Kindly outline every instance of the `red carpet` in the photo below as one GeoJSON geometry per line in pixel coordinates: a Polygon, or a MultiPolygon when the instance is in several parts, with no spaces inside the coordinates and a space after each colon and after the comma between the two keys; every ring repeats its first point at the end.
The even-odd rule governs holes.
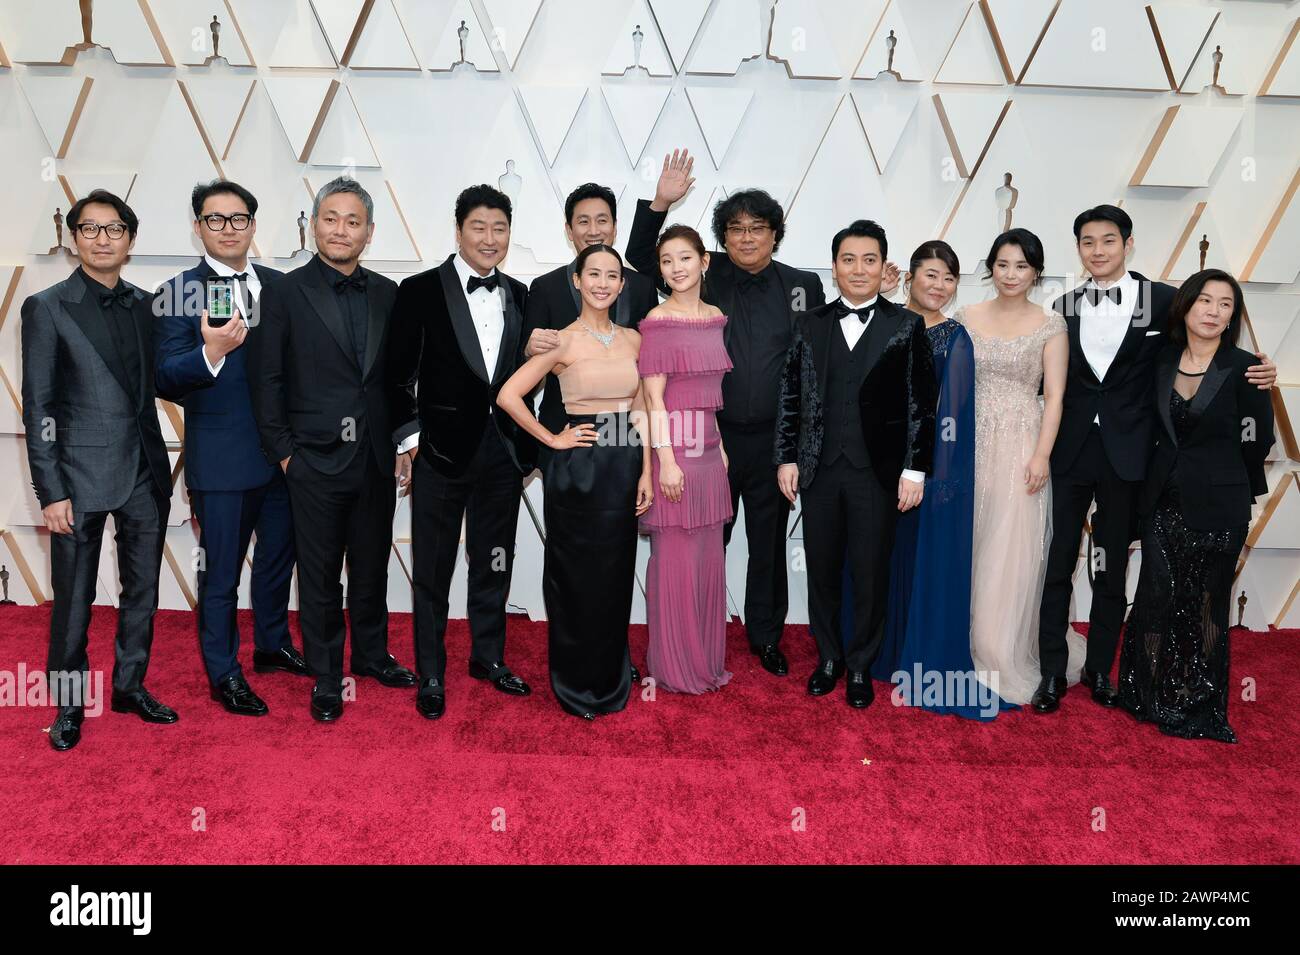
{"type": "MultiPolygon", "coordinates": [[[[1230,705],[1239,745],[1170,739],[1123,713],[1102,711],[1075,688],[1054,717],[1011,712],[988,726],[891,706],[881,683],[876,703],[864,713],[848,709],[840,689],[832,698],[810,699],[803,686],[815,659],[805,627],[788,627],[789,677],[771,678],[748,653],[739,626],[728,635],[733,684],[702,699],[666,694],[590,724],[561,713],[548,690],[544,625],[511,619],[509,663],[535,687],[528,699],[507,698],[466,676],[467,625],[455,621],[449,634],[449,712],[434,724],[417,717],[412,690],[393,690],[363,679],[340,724],[321,726],[310,720],[307,678],[251,674],[251,621],[244,616],[245,668],[273,712],[260,720],[230,716],[208,697],[191,613],[160,612],[148,687],[181,715],[175,726],[153,726],[110,710],[86,723],[81,744],[69,754],[54,753],[43,734],[51,709],[0,707],[0,843],[6,863],[1151,863],[1300,863],[1297,681],[1300,632],[1233,633],[1233,680],[1256,679],[1258,701],[1230,705]],[[206,814],[206,832],[191,827],[198,807],[206,814]],[[794,830],[800,808],[807,828],[794,830]]],[[[0,669],[43,668],[49,609],[0,607],[0,669]]],[[[91,639],[92,665],[110,667],[114,611],[97,607],[91,639]]],[[[411,663],[411,617],[393,614],[391,644],[401,662],[411,663]]],[[[634,659],[644,660],[645,627],[634,627],[634,659]]]]}

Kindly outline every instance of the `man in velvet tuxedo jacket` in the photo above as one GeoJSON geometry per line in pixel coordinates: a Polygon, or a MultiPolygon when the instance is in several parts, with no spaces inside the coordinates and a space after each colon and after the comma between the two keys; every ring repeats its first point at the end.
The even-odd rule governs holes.
{"type": "MultiPolygon", "coordinates": [[[[772,441],[782,369],[797,317],[826,303],[819,276],[772,260],[784,234],[784,213],[779,203],[760,189],[735,192],[714,207],[712,222],[714,238],[727,254],[711,256],[701,296],[728,316],[723,337],[734,367],[722,381],[724,407],[717,412],[718,425],[729,460],[728,475],[734,512],[743,500],[748,554],[744,620],[750,648],[768,672],[781,676],[789,671],[779,645],[788,608],[786,541],[791,506],[776,488],[772,441]]],[[[661,290],[668,293],[659,271],[655,247],[669,209],[690,190],[693,161],[685,151],[676,151],[666,158],[653,201],[639,201],[627,248],[627,260],[643,273],[654,277],[661,290]]],[[[729,542],[733,524],[724,527],[724,539],[729,542]]]]}
{"type": "MultiPolygon", "coordinates": [[[[1051,454],[1053,527],[1040,610],[1040,656],[1042,680],[1031,704],[1037,713],[1053,713],[1065,691],[1070,598],[1084,524],[1094,499],[1090,559],[1093,582],[1086,660],[1082,680],[1098,704],[1114,707],[1117,696],[1109,678],[1127,608],[1126,579],[1129,543],[1135,539],[1139,500],[1158,423],[1151,396],[1155,359],[1167,342],[1167,317],[1176,289],[1127,269],[1126,258],[1133,246],[1131,217],[1117,206],[1101,205],[1078,214],[1073,227],[1080,259],[1091,278],[1052,303],[1067,323],[1070,357],[1060,428],[1051,454]]],[[[1249,376],[1252,383],[1269,389],[1277,370],[1266,358],[1249,376]]]]}
{"type": "Polygon", "coordinates": [[[96,706],[87,653],[87,635],[96,591],[101,545],[107,516],[114,516],[121,587],[112,679],[112,710],[135,713],[149,723],[175,723],[178,715],[153,697],[143,685],[150,656],[164,538],[171,497],[170,467],[156,409],[150,296],[119,277],[138,230],[138,218],[125,202],[105,190],[95,190],[72,206],[66,218],[81,264],[68,278],[27,298],[22,307],[22,410],[32,482],[50,538],[53,597],[47,670],[52,701],[59,708],[48,737],[53,748],[63,752],[78,744],[86,706],[96,706]]]}
{"type": "Polygon", "coordinates": [[[332,722],[342,715],[343,654],[346,637],[341,579],[345,558],[348,566],[348,618],[351,624],[351,672],[394,687],[413,686],[416,678],[388,653],[387,576],[395,501],[394,473],[405,483],[410,463],[390,405],[394,395],[384,376],[397,285],[358,263],[373,233],[373,201],[363,187],[343,176],[324,185],[315,197],[311,219],[318,255],[263,290],[257,333],[249,338],[253,409],[267,456],[281,468],[289,488],[298,565],[300,622],[307,664],[315,680],[310,711],[317,721],[332,722]]]}
{"type": "Polygon", "coordinates": [[[464,520],[468,563],[468,612],[472,641],[468,672],[509,695],[528,696],[531,688],[505,664],[506,614],[523,477],[535,467],[535,442],[494,405],[498,390],[520,364],[527,287],[496,268],[508,252],[512,209],[509,197],[486,184],[466,188],[457,199],[455,213],[458,251],[436,268],[405,279],[398,290],[387,375],[396,391],[395,437],[418,433],[412,489],[412,545],[415,641],[419,676],[417,711],[432,720],[445,712],[445,637],[449,608],[449,593],[464,520]]]}
{"type": "MultiPolygon", "coordinates": [[[[569,263],[536,278],[530,286],[525,320],[525,357],[530,357],[558,346],[558,331],[573,323],[581,309],[581,300],[573,284],[574,262],[569,263]]],[[[614,245],[617,237],[616,197],[609,188],[592,182],[577,187],[567,198],[565,206],[567,236],[577,252],[590,245],[614,245]]],[[[624,286],[611,312],[611,318],[616,324],[635,329],[647,312],[658,304],[655,282],[649,277],[627,267],[624,271],[624,286]]],[[[542,424],[554,432],[562,431],[567,422],[557,377],[550,375],[546,379],[538,418],[542,424]]],[[[539,464],[544,468],[550,449],[538,446],[539,464]]]]}
{"type": "Polygon", "coordinates": [[[185,479],[200,534],[199,546],[204,559],[197,569],[199,641],[214,697],[233,715],[265,715],[269,709],[248,684],[238,660],[238,591],[247,550],[255,530],[257,538],[251,577],[251,600],[254,617],[254,668],[260,672],[278,670],[307,675],[306,663],[293,645],[288,626],[288,607],[294,562],[293,531],[288,492],[281,470],[264,455],[249,393],[246,336],[259,334],[256,306],[264,286],[281,277],[279,271],[248,262],[248,254],[256,229],[257,198],[237,183],[219,180],[196,185],[191,197],[195,232],[206,252],[196,265],[162,285],[154,297],[157,389],[185,408],[185,479]],[[234,290],[235,317],[216,328],[206,317],[206,291],[210,283],[228,283],[234,290]]]}
{"type": "Polygon", "coordinates": [[[889,577],[889,563],[896,513],[919,505],[932,458],[937,397],[932,356],[922,317],[878,295],[888,246],[884,231],[876,223],[860,219],[837,234],[832,242],[833,274],[843,297],[799,317],[783,371],[775,439],[779,489],[791,503],[802,492],[802,517],[807,561],[810,623],[821,658],[808,683],[809,694],[825,695],[847,669],[847,703],[861,709],[874,700],[869,668],[880,648],[889,577]],[[842,580],[846,546],[854,584],[854,632],[846,647],[841,647],[842,580]]]}

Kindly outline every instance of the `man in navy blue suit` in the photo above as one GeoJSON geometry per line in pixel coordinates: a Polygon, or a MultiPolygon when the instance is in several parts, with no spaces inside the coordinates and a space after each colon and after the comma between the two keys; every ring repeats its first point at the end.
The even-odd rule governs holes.
{"type": "Polygon", "coordinates": [[[256,531],[251,583],[256,671],[307,674],[306,662],[292,644],[288,624],[288,602],[295,557],[289,496],[281,469],[268,461],[262,449],[250,398],[244,341],[257,333],[258,302],[262,289],[282,273],[248,262],[248,252],[256,230],[257,199],[237,183],[219,180],[196,186],[192,194],[195,231],[206,252],[198,264],[161,286],[154,299],[157,391],[185,407],[185,476],[194,514],[201,528],[197,574],[200,641],[213,696],[232,714],[258,716],[269,710],[249,686],[238,661],[239,638],[236,613],[241,572],[252,534],[256,531]],[[234,301],[234,317],[227,321],[207,315],[208,287],[227,285],[234,301]]]}

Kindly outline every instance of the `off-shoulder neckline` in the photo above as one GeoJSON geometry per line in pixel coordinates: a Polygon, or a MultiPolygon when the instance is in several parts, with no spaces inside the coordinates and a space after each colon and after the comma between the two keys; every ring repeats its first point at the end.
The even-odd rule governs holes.
{"type": "Polygon", "coordinates": [[[1019,335],[1006,337],[1002,336],[982,334],[965,321],[958,319],[957,315],[965,315],[965,309],[961,308],[953,317],[969,334],[987,341],[1012,342],[1034,337],[1053,325],[1055,319],[1060,317],[1052,314],[1045,315],[1043,322],[1037,327],[1029,332],[1019,335]]]}

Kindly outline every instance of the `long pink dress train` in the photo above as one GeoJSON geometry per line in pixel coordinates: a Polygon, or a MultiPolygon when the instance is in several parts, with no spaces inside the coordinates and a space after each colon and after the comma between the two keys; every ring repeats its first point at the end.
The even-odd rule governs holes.
{"type": "Polygon", "coordinates": [[[726,586],[723,527],[733,514],[715,414],[721,406],[721,379],[732,367],[722,336],[726,316],[706,318],[648,317],[638,325],[642,338],[638,367],[641,376],[667,375],[664,399],[675,460],[684,473],[683,498],[676,503],[665,500],[659,488],[659,460],[656,452],[651,455],[655,493],[653,505],[642,519],[642,526],[651,536],[651,553],[647,575],[647,613],[649,636],[646,667],[660,689],[697,694],[720,688],[732,678],[725,666],[726,586]]]}

